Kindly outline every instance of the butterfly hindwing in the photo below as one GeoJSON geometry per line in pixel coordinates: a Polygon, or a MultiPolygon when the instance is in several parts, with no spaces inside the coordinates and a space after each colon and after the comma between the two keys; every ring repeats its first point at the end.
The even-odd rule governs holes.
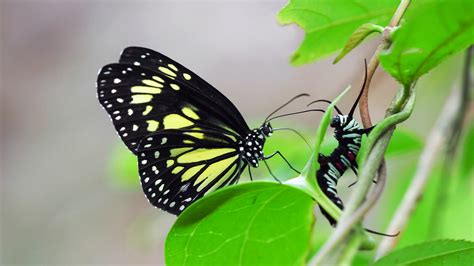
{"type": "Polygon", "coordinates": [[[162,209],[174,214],[178,214],[190,204],[208,192],[223,186],[235,183],[240,175],[243,168],[234,141],[230,138],[218,132],[205,130],[172,129],[158,131],[144,139],[140,144],[138,151],[139,169],[143,191],[151,204],[162,209]]]}

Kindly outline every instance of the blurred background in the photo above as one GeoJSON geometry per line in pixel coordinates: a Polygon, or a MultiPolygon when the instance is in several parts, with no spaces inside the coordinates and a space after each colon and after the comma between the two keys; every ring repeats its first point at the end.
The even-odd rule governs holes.
{"type": "MultiPolygon", "coordinates": [[[[108,63],[116,62],[122,49],[130,45],[147,47],[161,52],[191,69],[217,88],[233,101],[252,127],[258,126],[267,114],[296,94],[306,92],[312,95],[312,99],[332,99],[351,83],[354,89],[339,104],[347,113],[362,83],[364,58],[370,58],[379,40],[375,38],[355,50],[336,65],[332,65],[333,56],[313,64],[297,68],[289,65],[289,57],[305,35],[296,25],[281,27],[274,17],[287,1],[94,1],[90,0],[46,1],[2,0],[0,8],[1,104],[1,261],[6,264],[164,264],[163,248],[166,235],[176,217],[151,207],[144,198],[139,184],[133,156],[128,153],[114,131],[112,124],[96,99],[95,79],[99,68],[108,63]]],[[[459,84],[463,56],[457,54],[418,83],[418,104],[413,115],[402,127],[413,137],[415,152],[389,160],[389,181],[383,198],[366,221],[367,226],[383,231],[412,174],[422,141],[434,123],[450,88],[459,84]]],[[[382,71],[377,71],[370,94],[370,106],[374,122],[381,119],[397,88],[397,83],[382,71]]],[[[302,167],[309,153],[301,140],[288,133],[281,132],[270,141],[266,150],[270,152],[278,146],[296,166],[302,167]]],[[[275,121],[273,126],[289,126],[302,131],[310,141],[321,115],[315,113],[275,121]]],[[[465,209],[460,232],[448,232],[453,237],[473,238],[472,213],[465,209]]],[[[316,212],[323,237],[331,230],[326,221],[316,212]]],[[[301,110],[311,99],[305,99],[292,104],[286,111],[301,110]]],[[[344,199],[350,190],[345,188],[355,179],[348,173],[341,190],[344,199]]],[[[285,179],[295,175],[285,168],[277,172],[285,179]]],[[[426,217],[417,226],[424,229],[427,224],[426,217]]],[[[271,164],[278,168],[281,163],[277,160],[271,164]]],[[[472,205],[472,189],[467,192],[472,205]]],[[[416,234],[411,240],[426,237],[416,234]]]]}

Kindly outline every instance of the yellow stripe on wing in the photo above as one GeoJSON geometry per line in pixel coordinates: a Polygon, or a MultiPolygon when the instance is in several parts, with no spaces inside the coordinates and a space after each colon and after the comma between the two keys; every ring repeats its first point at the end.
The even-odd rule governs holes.
{"type": "Polygon", "coordinates": [[[229,153],[235,152],[236,150],[232,148],[214,148],[210,149],[200,148],[182,155],[177,158],[177,162],[181,164],[200,162],[206,163],[205,160],[210,160],[229,153]]]}
{"type": "MultiPolygon", "coordinates": [[[[205,171],[201,173],[194,183],[194,186],[200,185],[197,189],[198,193],[213,181],[220,175],[228,168],[233,164],[235,164],[236,160],[239,156],[234,156],[214,163],[208,166],[208,167],[205,171]]],[[[218,180],[223,182],[230,177],[232,173],[236,166],[235,165],[225,174],[218,180]]]]}

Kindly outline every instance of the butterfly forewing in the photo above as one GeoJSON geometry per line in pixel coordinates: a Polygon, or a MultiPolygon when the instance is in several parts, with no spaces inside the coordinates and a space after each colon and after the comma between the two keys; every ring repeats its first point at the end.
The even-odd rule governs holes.
{"type": "Polygon", "coordinates": [[[155,75],[150,71],[133,65],[111,64],[101,69],[98,79],[98,97],[100,102],[110,116],[119,135],[127,146],[132,152],[136,153],[136,149],[141,139],[152,132],[158,130],[165,114],[177,112],[176,104],[178,100],[176,94],[164,80],[155,75]]]}
{"type": "Polygon", "coordinates": [[[142,139],[149,134],[158,130],[191,127],[197,122],[204,126],[238,136],[234,129],[220,119],[220,113],[214,111],[211,105],[202,104],[198,99],[204,97],[199,93],[185,86],[178,86],[176,82],[165,75],[137,66],[122,64],[111,64],[106,66],[100,71],[98,79],[98,94],[99,100],[110,116],[119,135],[132,152],[136,153],[137,146],[142,139]]]}
{"type": "Polygon", "coordinates": [[[180,64],[162,54],[147,48],[137,47],[127,47],[122,53],[119,62],[134,65],[138,65],[166,76],[172,80],[179,86],[184,86],[199,93],[200,97],[195,99],[214,111],[221,121],[225,123],[228,127],[242,135],[248,133],[249,129],[241,114],[231,101],[211,85],[188,69],[180,64]]]}

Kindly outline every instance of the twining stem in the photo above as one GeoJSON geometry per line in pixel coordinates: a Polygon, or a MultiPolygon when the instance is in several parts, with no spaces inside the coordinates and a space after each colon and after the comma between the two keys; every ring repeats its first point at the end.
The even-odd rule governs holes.
{"type": "MultiPolygon", "coordinates": [[[[454,89],[445,104],[439,118],[429,136],[427,140],[427,144],[420,157],[417,170],[411,183],[389,226],[388,230],[401,230],[405,227],[423,192],[432,169],[435,164],[441,149],[447,145],[452,143],[452,137],[456,136],[459,132],[459,124],[464,118],[467,108],[467,104],[465,101],[470,98],[468,97],[470,78],[464,77],[464,82],[461,91],[454,89]]],[[[376,254],[376,258],[380,258],[393,248],[399,240],[399,236],[395,238],[386,238],[380,244],[376,254]]],[[[467,61],[464,74],[470,76],[465,72],[470,72],[470,59],[472,55],[472,46],[467,53],[467,61]]],[[[444,197],[442,200],[446,200],[444,197]]]]}
{"type": "Polygon", "coordinates": [[[339,265],[352,265],[352,260],[356,253],[357,253],[358,249],[362,242],[360,237],[354,237],[348,240],[350,241],[347,244],[347,248],[345,248],[341,251],[341,255],[339,256],[337,261],[336,264],[339,265]]]}
{"type": "MultiPolygon", "coordinates": [[[[384,123],[379,123],[379,134],[366,143],[370,146],[369,153],[362,162],[368,162],[362,165],[358,186],[352,195],[335,231],[316,256],[311,262],[311,264],[318,264],[323,262],[330,254],[335,247],[342,244],[343,240],[347,237],[351,230],[363,217],[375,202],[383,189],[383,185],[379,187],[374,196],[370,197],[370,201],[363,204],[365,198],[370,187],[376,171],[383,174],[378,176],[384,178],[385,165],[383,157],[396,124],[408,118],[412,111],[415,94],[410,95],[405,95],[403,104],[399,105],[400,108],[390,108],[387,114],[387,118],[384,123]],[[411,101],[411,106],[404,104],[411,101]],[[386,121],[391,119],[393,123],[386,121]]],[[[377,48],[368,65],[367,82],[364,88],[364,92],[360,102],[360,112],[363,124],[366,128],[372,126],[368,106],[368,94],[371,81],[374,74],[379,64],[378,56],[381,52],[389,47],[391,43],[389,35],[393,27],[398,26],[403,15],[410,4],[410,0],[402,0],[384,33],[382,42],[377,48]]],[[[358,250],[358,245],[347,245],[336,256],[342,256],[347,258],[346,254],[354,254],[354,250],[358,250]]],[[[359,234],[356,233],[349,236],[347,243],[358,243],[354,238],[360,238],[359,234]]],[[[392,104],[393,107],[398,104],[392,104]]],[[[384,184],[385,180],[381,183],[384,184]]]]}
{"type": "Polygon", "coordinates": [[[371,81],[376,70],[379,64],[379,59],[378,57],[381,52],[386,49],[391,45],[390,34],[391,30],[399,25],[400,21],[408,7],[410,3],[410,0],[402,0],[400,4],[395,12],[384,33],[382,41],[377,48],[368,64],[367,82],[363,89],[363,94],[359,104],[359,108],[362,122],[365,128],[371,127],[372,125],[370,114],[368,106],[368,97],[371,81]]]}
{"type": "MultiPolygon", "coordinates": [[[[406,192],[402,201],[395,213],[396,213],[389,226],[387,231],[392,231],[403,230],[411,214],[417,205],[417,202],[420,198],[427,182],[430,173],[438,157],[438,153],[443,146],[448,129],[451,125],[456,112],[458,102],[457,101],[459,91],[455,90],[448,99],[436,124],[426,142],[427,144],[422,153],[418,165],[417,170],[407,192],[406,192]]],[[[376,258],[379,258],[385,254],[395,246],[398,241],[399,237],[398,237],[384,239],[379,246],[376,256],[376,258]]]]}

